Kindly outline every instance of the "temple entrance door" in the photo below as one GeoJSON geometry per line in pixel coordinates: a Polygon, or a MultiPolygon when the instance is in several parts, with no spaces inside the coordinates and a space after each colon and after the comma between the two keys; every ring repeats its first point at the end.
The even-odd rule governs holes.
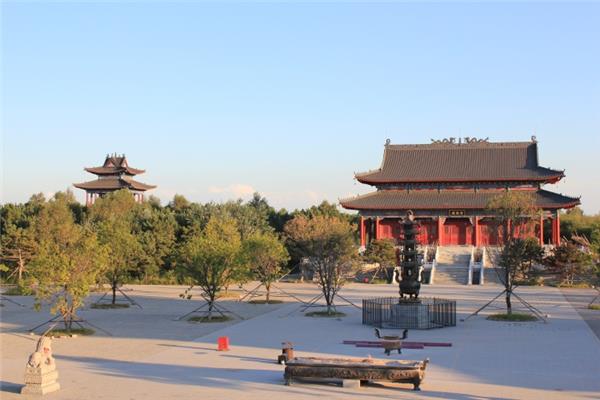
{"type": "Polygon", "coordinates": [[[448,218],[444,225],[444,245],[465,245],[470,243],[471,237],[470,238],[471,228],[468,219],[464,218],[448,218]]]}

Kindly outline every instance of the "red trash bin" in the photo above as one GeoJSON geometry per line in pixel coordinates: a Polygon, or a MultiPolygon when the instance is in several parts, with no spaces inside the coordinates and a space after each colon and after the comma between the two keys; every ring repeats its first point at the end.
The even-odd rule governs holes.
{"type": "Polygon", "coordinates": [[[226,336],[221,336],[223,337],[219,337],[217,342],[218,346],[217,351],[229,351],[229,338],[226,336]]]}

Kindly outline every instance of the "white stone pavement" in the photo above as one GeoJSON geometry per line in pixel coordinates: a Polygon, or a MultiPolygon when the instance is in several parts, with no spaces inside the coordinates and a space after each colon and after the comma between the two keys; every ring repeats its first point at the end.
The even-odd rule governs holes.
{"type": "MultiPolygon", "coordinates": [[[[426,348],[422,350],[404,350],[402,355],[393,354],[390,358],[417,359],[431,358],[421,392],[413,392],[410,385],[393,384],[355,389],[343,388],[336,384],[296,383],[289,387],[283,385],[283,367],[275,364],[276,355],[280,352],[280,343],[285,340],[293,342],[298,355],[336,355],[385,357],[382,349],[366,349],[340,344],[345,339],[374,340],[372,329],[361,324],[360,310],[349,307],[342,309],[349,315],[338,320],[304,317],[298,310],[298,304],[291,303],[251,319],[227,326],[194,340],[168,340],[150,334],[150,339],[121,337],[106,339],[120,349],[120,353],[86,350],[66,352],[67,340],[84,347],[99,338],[64,339],[55,349],[62,391],[46,396],[50,399],[160,399],[167,398],[190,399],[312,399],[325,396],[335,399],[493,399],[600,399],[600,342],[558,290],[550,288],[519,288],[521,295],[551,316],[548,323],[508,323],[488,321],[483,317],[474,317],[465,322],[457,321],[457,327],[424,331],[409,331],[409,340],[453,342],[452,348],[426,348]],[[232,349],[228,352],[216,352],[216,339],[224,335],[230,338],[232,349]],[[146,340],[152,345],[135,347],[133,343],[146,340]]],[[[424,288],[423,295],[451,298],[458,300],[459,318],[465,316],[499,292],[499,287],[436,286],[424,288]]],[[[1,375],[4,386],[1,399],[28,398],[12,393],[20,381],[30,343],[18,344],[26,338],[3,332],[3,343],[9,337],[15,347],[21,346],[25,352],[22,356],[12,351],[9,360],[3,358],[1,375]]],[[[358,302],[361,298],[377,295],[395,295],[395,286],[352,284],[343,290],[342,295],[358,302]]],[[[310,286],[287,284],[286,289],[306,298],[318,292],[310,286]]],[[[175,323],[173,329],[189,329],[185,323],[175,323]]],[[[152,322],[142,329],[151,329],[152,322]]]]}

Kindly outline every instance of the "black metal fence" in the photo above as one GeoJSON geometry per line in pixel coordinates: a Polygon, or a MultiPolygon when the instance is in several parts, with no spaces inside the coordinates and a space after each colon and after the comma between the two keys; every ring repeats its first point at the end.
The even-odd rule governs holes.
{"type": "Polygon", "coordinates": [[[381,297],[379,298],[363,299],[362,304],[362,323],[380,328],[423,329],[439,328],[451,326],[456,326],[456,301],[436,298],[420,298],[417,300],[403,300],[396,297],[381,297]]]}

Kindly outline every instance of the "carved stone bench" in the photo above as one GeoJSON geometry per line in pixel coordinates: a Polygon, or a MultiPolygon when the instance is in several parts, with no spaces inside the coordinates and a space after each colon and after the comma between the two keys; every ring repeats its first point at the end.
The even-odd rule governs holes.
{"type": "Polygon", "coordinates": [[[304,358],[295,358],[287,362],[284,374],[285,384],[290,385],[293,379],[298,378],[338,379],[343,381],[352,380],[364,383],[371,381],[388,381],[402,383],[409,383],[414,385],[414,390],[420,390],[420,385],[424,378],[425,369],[430,359],[419,361],[397,360],[391,361],[367,358],[325,358],[308,357],[304,358]]]}

